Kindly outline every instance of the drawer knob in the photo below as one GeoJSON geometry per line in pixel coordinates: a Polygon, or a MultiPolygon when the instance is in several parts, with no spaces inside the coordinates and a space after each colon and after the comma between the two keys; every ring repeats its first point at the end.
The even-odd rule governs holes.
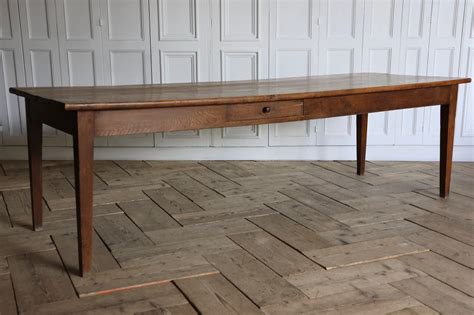
{"type": "Polygon", "coordinates": [[[262,110],[263,113],[269,113],[271,111],[271,107],[263,107],[262,110]]]}

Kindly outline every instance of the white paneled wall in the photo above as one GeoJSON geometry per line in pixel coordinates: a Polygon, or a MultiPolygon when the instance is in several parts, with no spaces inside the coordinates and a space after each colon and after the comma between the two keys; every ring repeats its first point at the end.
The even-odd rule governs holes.
{"type": "MultiPolygon", "coordinates": [[[[406,74],[451,76],[474,76],[474,0],[0,0],[0,153],[9,158],[24,157],[25,133],[24,102],[7,92],[10,86],[80,86],[244,80],[372,71],[406,74]]],[[[182,159],[205,158],[274,158],[311,158],[314,152],[323,152],[313,158],[351,158],[355,141],[355,117],[339,117],[329,119],[255,126],[97,138],[95,142],[101,157],[112,158],[177,158],[182,159]]],[[[439,107],[432,107],[371,114],[369,119],[368,158],[394,159],[393,152],[402,151],[405,159],[420,159],[419,150],[425,148],[427,153],[420,158],[437,159],[435,146],[439,143],[439,107]]],[[[474,159],[474,92],[471,84],[460,88],[457,120],[455,157],[465,160],[474,159]]],[[[45,145],[60,158],[71,144],[71,137],[45,126],[45,145]]]]}

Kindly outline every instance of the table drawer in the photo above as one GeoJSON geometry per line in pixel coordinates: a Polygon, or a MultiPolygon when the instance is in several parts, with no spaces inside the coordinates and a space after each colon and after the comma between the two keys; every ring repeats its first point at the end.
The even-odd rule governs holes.
{"type": "Polygon", "coordinates": [[[235,104],[227,105],[226,110],[226,117],[227,121],[237,121],[256,120],[270,118],[297,116],[303,115],[303,101],[279,101],[275,102],[265,102],[242,104],[235,104]]]}

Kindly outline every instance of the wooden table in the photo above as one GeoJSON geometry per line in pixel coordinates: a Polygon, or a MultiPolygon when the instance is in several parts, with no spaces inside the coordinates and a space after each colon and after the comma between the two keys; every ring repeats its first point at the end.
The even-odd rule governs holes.
{"type": "Polygon", "coordinates": [[[74,162],[80,274],[83,275],[91,269],[93,192],[93,152],[94,136],[107,136],[261,124],[284,122],[357,114],[357,174],[362,175],[364,171],[367,133],[368,113],[441,104],[440,169],[440,196],[445,198],[449,195],[458,84],[471,82],[469,78],[449,78],[365,73],[251,81],[124,86],[36,88],[11,88],[10,92],[26,98],[27,130],[33,225],[35,231],[42,228],[42,123],[46,124],[72,135],[74,142],[74,162]]]}

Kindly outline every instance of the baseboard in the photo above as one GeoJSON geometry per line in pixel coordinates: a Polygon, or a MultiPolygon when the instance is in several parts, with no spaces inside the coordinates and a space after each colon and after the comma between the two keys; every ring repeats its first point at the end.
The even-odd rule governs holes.
{"type": "MultiPolygon", "coordinates": [[[[313,147],[201,147],[162,148],[140,147],[133,148],[129,147],[100,147],[95,149],[95,159],[100,160],[355,160],[355,146],[315,146],[313,147]]],[[[368,146],[367,151],[367,160],[424,161],[437,161],[439,157],[439,146],[368,146]]],[[[43,160],[67,160],[72,159],[72,147],[43,147],[43,160]]],[[[0,146],[0,160],[27,160],[27,149],[23,146],[0,146]]],[[[453,160],[458,161],[474,161],[474,146],[455,146],[453,160]]]]}

